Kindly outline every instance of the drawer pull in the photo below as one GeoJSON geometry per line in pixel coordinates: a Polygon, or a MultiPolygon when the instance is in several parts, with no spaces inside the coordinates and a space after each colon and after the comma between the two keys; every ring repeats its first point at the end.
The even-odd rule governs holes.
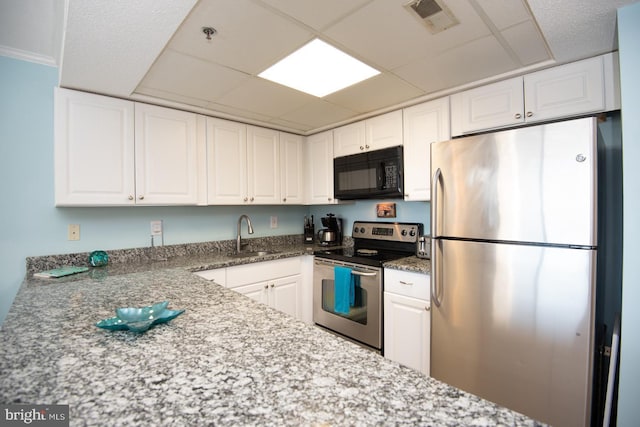
{"type": "Polygon", "coordinates": [[[411,282],[407,282],[400,280],[402,281],[399,281],[400,284],[412,286],[414,284],[411,282]]]}

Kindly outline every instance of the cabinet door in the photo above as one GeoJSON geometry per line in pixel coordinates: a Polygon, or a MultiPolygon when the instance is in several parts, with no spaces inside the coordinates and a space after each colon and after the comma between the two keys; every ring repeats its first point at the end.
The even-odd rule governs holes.
{"type": "Polygon", "coordinates": [[[397,110],[382,115],[367,119],[365,123],[366,129],[365,148],[368,150],[374,150],[401,145],[403,144],[403,125],[402,110],[397,110]]]}
{"type": "Polygon", "coordinates": [[[302,280],[300,275],[292,276],[274,280],[269,283],[269,305],[274,308],[291,316],[297,319],[302,319],[301,306],[301,292],[302,280]]]}
{"type": "Polygon", "coordinates": [[[454,136],[515,124],[524,123],[524,110],[523,77],[518,77],[451,95],[452,126],[452,132],[454,136]]]}
{"type": "Polygon", "coordinates": [[[269,284],[266,282],[260,282],[234,288],[234,292],[235,291],[244,295],[262,304],[268,305],[269,284]]]}
{"type": "Polygon", "coordinates": [[[198,135],[197,114],[145,104],[135,103],[135,117],[136,195],[136,204],[165,205],[188,205],[205,204],[204,196],[205,176],[204,135],[198,135]]]}
{"type": "Polygon", "coordinates": [[[307,137],[306,145],[307,199],[307,204],[332,204],[337,202],[334,198],[333,153],[333,135],[332,131],[326,131],[321,133],[307,137]]]}
{"type": "Polygon", "coordinates": [[[257,204],[276,204],[280,203],[280,157],[279,133],[273,130],[249,125],[247,129],[247,177],[249,202],[257,204]]]}
{"type": "Polygon", "coordinates": [[[390,359],[428,375],[430,374],[430,302],[386,292],[384,292],[384,356],[390,359]]]}
{"type": "Polygon", "coordinates": [[[127,205],[135,203],[134,128],[134,102],[64,89],[56,88],[55,93],[54,125],[55,129],[54,147],[55,169],[55,206],[127,205]]]}
{"type": "Polygon", "coordinates": [[[605,93],[603,57],[597,57],[529,74],[524,77],[525,103],[526,121],[531,122],[542,121],[560,117],[566,117],[605,110],[605,93]]]}
{"type": "Polygon", "coordinates": [[[404,200],[409,201],[430,201],[430,143],[450,139],[449,110],[449,98],[443,98],[406,108],[403,112],[404,134],[404,183],[405,193],[404,200]]]}
{"type": "Polygon", "coordinates": [[[207,154],[208,204],[242,204],[248,201],[247,190],[246,137],[246,125],[236,122],[207,117],[207,154]]]}
{"type": "Polygon", "coordinates": [[[304,154],[304,142],[302,136],[281,132],[280,137],[281,175],[281,202],[288,204],[303,204],[304,200],[304,178],[303,174],[304,154]]]}
{"type": "Polygon", "coordinates": [[[338,157],[354,154],[365,151],[367,148],[366,146],[365,121],[361,121],[333,129],[333,156],[338,157]]]}

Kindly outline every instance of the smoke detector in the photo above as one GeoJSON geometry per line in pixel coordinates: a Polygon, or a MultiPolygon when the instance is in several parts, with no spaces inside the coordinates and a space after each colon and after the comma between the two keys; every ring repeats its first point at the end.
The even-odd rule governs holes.
{"type": "Polygon", "coordinates": [[[432,34],[438,33],[455,25],[460,24],[458,20],[446,5],[443,0],[413,0],[405,5],[408,11],[415,16],[420,21],[425,24],[432,34]]]}

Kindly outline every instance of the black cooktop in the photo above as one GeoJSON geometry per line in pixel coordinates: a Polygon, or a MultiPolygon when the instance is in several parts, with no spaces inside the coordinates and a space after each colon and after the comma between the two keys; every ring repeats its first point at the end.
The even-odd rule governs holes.
{"type": "Polygon", "coordinates": [[[423,226],[419,223],[400,223],[368,222],[356,221],[353,226],[352,235],[354,243],[354,247],[338,248],[328,248],[315,251],[314,255],[321,258],[372,266],[381,266],[385,262],[413,255],[415,251],[418,237],[422,234],[423,226]]]}
{"type": "Polygon", "coordinates": [[[330,259],[357,264],[380,267],[385,262],[407,257],[412,255],[412,253],[404,252],[374,251],[376,250],[365,249],[357,250],[353,247],[346,248],[324,249],[315,251],[314,255],[320,258],[330,259]]]}

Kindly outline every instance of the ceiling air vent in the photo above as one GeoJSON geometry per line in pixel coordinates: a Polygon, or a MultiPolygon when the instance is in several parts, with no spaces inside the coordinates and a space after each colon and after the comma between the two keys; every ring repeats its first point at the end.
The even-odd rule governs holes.
{"type": "Polygon", "coordinates": [[[413,0],[404,6],[415,16],[426,25],[432,34],[438,33],[453,26],[458,24],[459,22],[447,6],[445,5],[443,0],[413,0]]]}

